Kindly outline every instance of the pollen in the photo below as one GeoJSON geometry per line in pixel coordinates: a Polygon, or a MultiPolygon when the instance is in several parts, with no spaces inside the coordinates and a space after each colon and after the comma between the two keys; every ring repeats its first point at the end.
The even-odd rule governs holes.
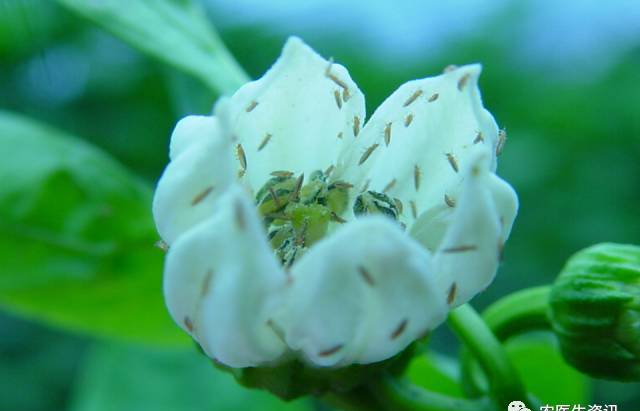
{"type": "Polygon", "coordinates": [[[434,93],[428,100],[428,102],[433,102],[437,100],[439,96],[439,93],[434,93]]]}
{"type": "Polygon", "coordinates": [[[484,138],[482,132],[480,131],[478,131],[475,138],[474,137],[473,144],[483,143],[484,142],[484,138]]]}
{"type": "Polygon", "coordinates": [[[353,123],[353,131],[354,137],[357,137],[360,131],[360,119],[358,116],[354,116],[353,123]]]}
{"type": "Polygon", "coordinates": [[[421,177],[421,171],[418,165],[415,165],[414,168],[414,182],[415,190],[418,191],[420,187],[421,177]]]}

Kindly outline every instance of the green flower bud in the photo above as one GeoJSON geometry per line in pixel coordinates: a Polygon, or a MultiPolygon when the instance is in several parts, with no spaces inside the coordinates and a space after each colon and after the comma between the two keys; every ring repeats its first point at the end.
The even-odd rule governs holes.
{"type": "Polygon", "coordinates": [[[553,286],[550,299],[551,311],[550,315],[553,328],[559,339],[562,352],[566,360],[579,370],[594,377],[624,381],[640,381],[640,246],[609,244],[600,244],[580,251],[569,260],[553,286]]]}

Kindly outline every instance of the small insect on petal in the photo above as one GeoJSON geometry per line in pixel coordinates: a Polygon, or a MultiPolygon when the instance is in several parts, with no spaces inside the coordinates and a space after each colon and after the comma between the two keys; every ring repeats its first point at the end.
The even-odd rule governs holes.
{"type": "Polygon", "coordinates": [[[446,205],[453,208],[455,205],[456,204],[454,199],[448,195],[446,194],[444,194],[444,201],[446,205]]]}
{"type": "Polygon", "coordinates": [[[443,73],[449,73],[454,71],[458,69],[458,66],[453,64],[446,66],[443,71],[443,73]]]}
{"type": "Polygon", "coordinates": [[[208,293],[210,288],[211,282],[213,276],[213,272],[212,270],[208,270],[202,283],[201,290],[201,297],[205,297],[208,293]]]}
{"type": "Polygon", "coordinates": [[[270,174],[271,176],[278,177],[286,178],[291,177],[294,173],[289,171],[279,170],[278,170],[271,173],[270,174]]]}
{"type": "Polygon", "coordinates": [[[360,192],[363,193],[367,191],[371,182],[371,179],[367,179],[365,183],[360,192]]]}
{"type": "Polygon", "coordinates": [[[412,213],[413,218],[416,219],[418,214],[417,207],[417,206],[414,200],[411,200],[410,203],[410,205],[412,213]]]}
{"type": "Polygon", "coordinates": [[[446,155],[447,159],[453,170],[457,173],[459,170],[458,164],[456,159],[454,155],[451,153],[446,153],[446,155]]]}
{"type": "Polygon", "coordinates": [[[358,165],[362,165],[370,156],[373,152],[374,150],[378,148],[379,144],[375,143],[377,144],[374,144],[368,148],[366,150],[363,154],[359,160],[358,165]]]}
{"type": "Polygon", "coordinates": [[[348,221],[344,219],[339,216],[334,212],[333,213],[332,211],[330,216],[332,221],[343,224],[347,222],[348,221]]]}
{"type": "Polygon", "coordinates": [[[421,177],[421,171],[418,165],[415,165],[414,168],[414,182],[415,190],[418,191],[420,187],[421,177]]]}
{"type": "Polygon", "coordinates": [[[194,206],[198,204],[204,200],[213,190],[215,186],[208,186],[202,191],[193,198],[190,205],[194,206]]]}
{"type": "Polygon", "coordinates": [[[398,214],[402,214],[403,212],[403,204],[401,200],[397,198],[394,198],[394,202],[398,211],[398,214]]]}
{"type": "Polygon", "coordinates": [[[500,156],[504,148],[507,138],[506,130],[505,129],[501,129],[498,133],[498,141],[496,147],[496,156],[500,156]]]}
{"type": "Polygon", "coordinates": [[[153,245],[158,248],[164,252],[170,251],[169,250],[169,245],[165,242],[163,240],[159,240],[153,245]]]}
{"type": "Polygon", "coordinates": [[[439,96],[439,93],[434,93],[428,100],[428,102],[433,102],[437,100],[439,96]]]}
{"type": "Polygon", "coordinates": [[[387,193],[390,190],[396,185],[397,179],[393,178],[383,189],[383,193],[387,193]]]}
{"type": "Polygon", "coordinates": [[[324,175],[327,176],[335,169],[335,166],[333,164],[331,165],[324,171],[324,175]]]}
{"type": "Polygon", "coordinates": [[[482,132],[480,131],[478,131],[474,140],[473,139],[473,144],[483,143],[484,142],[484,138],[482,132]]]}
{"type": "Polygon", "coordinates": [[[461,91],[463,90],[466,84],[467,84],[471,74],[467,73],[460,78],[457,84],[458,90],[461,91]]]}
{"type": "Polygon", "coordinates": [[[350,99],[350,95],[348,87],[343,89],[342,98],[344,102],[346,102],[350,99]]]}
{"type": "Polygon", "coordinates": [[[242,170],[246,170],[247,168],[247,162],[245,152],[241,144],[237,144],[236,149],[236,155],[239,162],[242,170]]]}
{"type": "Polygon", "coordinates": [[[191,332],[193,331],[193,324],[191,320],[188,316],[185,316],[184,320],[184,324],[188,331],[191,332]]]}
{"type": "Polygon", "coordinates": [[[353,131],[354,137],[357,137],[360,131],[360,119],[358,116],[354,116],[353,123],[353,131]]]}
{"type": "Polygon", "coordinates": [[[392,123],[387,123],[384,130],[384,138],[386,146],[388,146],[390,142],[391,138],[391,129],[392,123]]]}
{"type": "Polygon", "coordinates": [[[339,344],[335,346],[323,351],[319,352],[318,355],[320,357],[327,357],[332,355],[336,353],[343,348],[343,344],[339,344]]]}
{"type": "Polygon", "coordinates": [[[341,181],[337,181],[332,184],[333,186],[334,187],[340,189],[348,189],[353,188],[353,184],[347,182],[341,181]]]}
{"type": "Polygon", "coordinates": [[[472,251],[478,250],[476,245],[459,245],[461,246],[456,246],[443,249],[442,252],[445,253],[456,253],[472,251]]]}
{"type": "Polygon", "coordinates": [[[375,280],[367,270],[366,268],[362,266],[358,266],[358,273],[359,273],[361,277],[367,284],[371,286],[375,286],[375,280]]]}
{"type": "Polygon", "coordinates": [[[304,173],[303,173],[297,178],[294,190],[291,192],[290,199],[293,200],[297,199],[298,197],[304,181],[304,173]]]}
{"type": "Polygon", "coordinates": [[[414,115],[410,113],[405,118],[404,122],[404,126],[407,127],[412,123],[414,115]]]}
{"type": "Polygon", "coordinates": [[[269,187],[269,192],[272,199],[277,208],[283,207],[278,197],[273,188],[274,187],[269,187]]]}
{"type": "Polygon", "coordinates": [[[457,284],[454,282],[453,282],[450,287],[448,293],[447,298],[447,302],[450,306],[452,304],[455,299],[457,290],[457,284]]]}
{"type": "Polygon", "coordinates": [[[390,337],[392,341],[393,340],[399,337],[406,329],[408,323],[408,319],[404,318],[392,333],[390,337]]]}
{"type": "Polygon", "coordinates": [[[339,91],[338,90],[334,90],[334,97],[337,105],[340,110],[342,107],[342,99],[339,91]]]}
{"type": "Polygon", "coordinates": [[[423,94],[423,91],[420,89],[418,89],[407,99],[403,105],[403,107],[406,107],[413,103],[415,100],[423,94]]]}
{"type": "Polygon", "coordinates": [[[257,150],[260,151],[266,146],[271,139],[273,134],[267,133],[264,137],[259,146],[257,150]]]}
{"type": "Polygon", "coordinates": [[[257,107],[258,103],[257,101],[253,100],[253,102],[252,100],[248,106],[247,106],[245,110],[247,113],[252,111],[257,107]]]}
{"type": "Polygon", "coordinates": [[[241,202],[237,201],[234,204],[234,216],[235,222],[238,228],[242,230],[244,230],[246,226],[246,220],[245,218],[243,206],[241,202]]]}

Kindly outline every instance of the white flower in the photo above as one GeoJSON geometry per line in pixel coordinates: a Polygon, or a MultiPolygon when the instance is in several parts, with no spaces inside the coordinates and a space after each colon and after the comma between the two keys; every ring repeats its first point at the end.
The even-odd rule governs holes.
{"type": "Polygon", "coordinates": [[[483,108],[477,86],[480,65],[463,66],[436,77],[407,82],[391,95],[365,124],[364,98],[344,67],[326,61],[297,38],[290,38],[276,64],[260,79],[245,85],[229,98],[220,100],[212,117],[189,116],[178,123],[171,139],[170,161],[157,187],[153,210],[159,233],[170,248],[166,261],[164,290],[169,311],[178,324],[193,336],[211,357],[231,367],[267,365],[294,354],[317,366],[334,366],[381,361],[392,356],[444,321],[450,308],[462,304],[487,287],[495,276],[501,251],[517,211],[517,196],[511,187],[495,175],[496,151],[503,142],[493,117],[483,108]]]}

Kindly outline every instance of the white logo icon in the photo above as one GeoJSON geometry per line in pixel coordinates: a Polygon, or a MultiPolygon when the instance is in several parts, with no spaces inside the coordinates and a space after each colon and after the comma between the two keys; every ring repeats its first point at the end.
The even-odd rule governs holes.
{"type": "Polygon", "coordinates": [[[531,411],[530,409],[525,406],[525,404],[521,401],[513,401],[509,404],[508,408],[508,411],[531,411]]]}

